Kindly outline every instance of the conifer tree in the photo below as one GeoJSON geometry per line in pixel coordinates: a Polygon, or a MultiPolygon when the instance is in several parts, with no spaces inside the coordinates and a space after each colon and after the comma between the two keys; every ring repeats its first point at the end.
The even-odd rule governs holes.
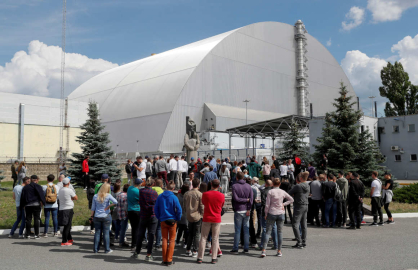
{"type": "Polygon", "coordinates": [[[320,143],[314,146],[316,151],[313,156],[318,165],[324,153],[328,155],[328,168],[331,172],[335,172],[339,170],[350,171],[355,171],[359,173],[363,179],[370,178],[370,171],[383,169],[378,164],[383,161],[383,157],[376,143],[372,138],[368,130],[360,132],[360,126],[359,122],[362,116],[362,111],[352,109],[356,103],[351,101],[352,97],[348,96],[348,92],[345,86],[341,82],[340,95],[332,105],[337,109],[333,112],[327,113],[325,117],[325,124],[322,132],[322,136],[316,140],[320,143]]]}
{"type": "Polygon", "coordinates": [[[286,133],[283,137],[283,147],[282,151],[278,156],[278,160],[282,161],[294,158],[294,154],[297,154],[300,159],[305,161],[306,165],[310,160],[310,156],[308,150],[308,143],[304,141],[305,136],[302,131],[302,128],[296,121],[292,120],[290,127],[290,131],[286,133]]]}
{"type": "Polygon", "coordinates": [[[82,151],[82,153],[73,153],[72,155],[73,159],[70,159],[71,165],[68,171],[69,174],[75,182],[81,182],[82,163],[86,155],[89,155],[89,171],[90,178],[99,181],[104,173],[108,174],[112,181],[115,181],[120,175],[120,170],[117,165],[117,164],[113,157],[114,153],[108,145],[110,141],[108,132],[102,132],[105,127],[101,123],[99,117],[99,112],[96,103],[89,102],[88,115],[89,117],[85,124],[80,127],[82,130],[81,135],[77,137],[76,141],[80,143],[82,151]]]}

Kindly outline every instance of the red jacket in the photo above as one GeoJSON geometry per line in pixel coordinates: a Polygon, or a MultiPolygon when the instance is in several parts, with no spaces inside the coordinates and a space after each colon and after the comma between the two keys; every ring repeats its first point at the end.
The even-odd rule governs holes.
{"type": "Polygon", "coordinates": [[[85,159],[82,164],[82,172],[89,172],[89,170],[88,161],[85,159]]]}

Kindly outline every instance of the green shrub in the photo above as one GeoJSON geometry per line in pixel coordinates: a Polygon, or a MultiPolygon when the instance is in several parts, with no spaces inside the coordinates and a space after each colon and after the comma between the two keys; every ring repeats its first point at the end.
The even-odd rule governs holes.
{"type": "Polygon", "coordinates": [[[394,193],[394,198],[393,196],[394,201],[405,203],[410,203],[410,204],[414,203],[418,203],[418,183],[414,184],[411,184],[411,185],[400,188],[398,188],[393,191],[394,193]]]}

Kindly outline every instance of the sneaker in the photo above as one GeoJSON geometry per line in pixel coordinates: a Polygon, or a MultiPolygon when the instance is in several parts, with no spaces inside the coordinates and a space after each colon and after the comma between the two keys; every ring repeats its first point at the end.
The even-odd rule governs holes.
{"type": "Polygon", "coordinates": [[[60,236],[61,232],[60,234],[60,231],[57,231],[56,234],[58,236],[60,236]]]}
{"type": "Polygon", "coordinates": [[[210,249],[211,247],[211,243],[209,242],[206,243],[206,248],[210,249]]]}
{"type": "Polygon", "coordinates": [[[181,243],[176,243],[176,246],[181,246],[181,243]]]}
{"type": "Polygon", "coordinates": [[[154,246],[154,250],[157,251],[160,247],[161,246],[158,245],[154,246]]]}
{"type": "Polygon", "coordinates": [[[302,245],[303,248],[306,248],[307,245],[304,243],[302,245]]]}
{"type": "Polygon", "coordinates": [[[384,226],[384,223],[383,222],[379,222],[378,225],[379,226],[384,226]]]}
{"type": "Polygon", "coordinates": [[[262,251],[261,255],[261,259],[262,258],[266,257],[266,255],[265,251],[262,251]]]}
{"type": "Polygon", "coordinates": [[[387,224],[394,224],[396,222],[392,221],[394,220],[390,221],[388,219],[387,224]]]}
{"type": "Polygon", "coordinates": [[[222,250],[218,251],[217,257],[222,257],[223,255],[222,251],[220,251],[222,250]]]}
{"type": "Polygon", "coordinates": [[[45,232],[42,236],[42,237],[47,238],[48,238],[47,232],[46,234],[45,232]]]}
{"type": "Polygon", "coordinates": [[[257,246],[257,244],[251,244],[250,248],[251,247],[252,248],[256,248],[257,246]]]}
{"type": "Polygon", "coordinates": [[[192,252],[190,251],[186,251],[186,252],[185,256],[188,257],[192,257],[192,252]]]}
{"type": "Polygon", "coordinates": [[[37,240],[40,239],[39,235],[36,235],[31,238],[37,240]]]}
{"type": "Polygon", "coordinates": [[[278,257],[282,257],[282,253],[281,252],[277,252],[276,256],[278,257]]]}
{"type": "Polygon", "coordinates": [[[230,253],[233,254],[238,254],[238,250],[231,250],[230,253]]]}
{"type": "Polygon", "coordinates": [[[23,235],[19,235],[19,239],[23,239],[25,237],[23,235]]]}
{"type": "Polygon", "coordinates": [[[192,252],[192,256],[193,258],[197,258],[198,253],[196,252],[192,252]]]}
{"type": "Polygon", "coordinates": [[[105,252],[105,254],[109,254],[113,252],[113,250],[111,248],[110,250],[105,252]]]}
{"type": "Polygon", "coordinates": [[[145,261],[154,261],[154,259],[152,255],[148,255],[145,257],[145,261]]]}
{"type": "Polygon", "coordinates": [[[244,249],[243,252],[244,253],[249,253],[249,250],[244,249]]]}
{"type": "Polygon", "coordinates": [[[119,243],[119,247],[123,248],[124,247],[128,247],[129,249],[130,245],[124,242],[123,243],[119,243]]]}
{"type": "Polygon", "coordinates": [[[72,246],[72,243],[67,243],[69,242],[65,243],[61,243],[61,246],[72,246]]]}
{"type": "Polygon", "coordinates": [[[133,259],[139,259],[138,255],[139,257],[139,254],[135,252],[134,253],[131,257],[133,259]]]}
{"type": "Polygon", "coordinates": [[[145,244],[149,243],[148,242],[147,238],[146,240],[145,238],[142,243],[145,244]]]}
{"type": "Polygon", "coordinates": [[[55,234],[52,236],[57,237],[59,236],[58,233],[53,233],[55,234]]]}
{"type": "Polygon", "coordinates": [[[72,240],[68,240],[68,244],[69,243],[73,244],[75,242],[72,240]]]}
{"type": "Polygon", "coordinates": [[[299,244],[295,244],[297,245],[292,246],[292,248],[301,249],[303,249],[303,246],[299,244]]]}
{"type": "Polygon", "coordinates": [[[366,221],[363,220],[361,223],[362,224],[366,224],[366,221]]]}
{"type": "Polygon", "coordinates": [[[183,248],[186,249],[187,247],[186,243],[185,245],[184,243],[183,248]]]}
{"type": "Polygon", "coordinates": [[[9,234],[8,238],[12,238],[14,236],[10,234],[9,234]]]}
{"type": "Polygon", "coordinates": [[[95,233],[95,230],[91,230],[90,233],[92,235],[96,234],[95,233]]]}
{"type": "Polygon", "coordinates": [[[379,225],[375,222],[374,222],[369,225],[370,226],[377,226],[379,225]]]}

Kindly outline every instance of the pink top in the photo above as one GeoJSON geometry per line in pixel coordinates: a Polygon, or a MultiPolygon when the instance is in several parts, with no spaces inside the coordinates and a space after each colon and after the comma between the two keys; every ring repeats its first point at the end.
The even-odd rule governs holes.
{"type": "Polygon", "coordinates": [[[292,196],[291,196],[286,192],[278,187],[275,187],[268,192],[266,200],[265,211],[265,215],[269,214],[274,215],[280,215],[285,213],[284,207],[289,204],[293,203],[294,200],[292,196]],[[286,202],[283,202],[284,199],[286,199],[286,202]]]}
{"type": "Polygon", "coordinates": [[[271,167],[269,164],[265,164],[263,168],[263,175],[270,175],[271,167]]]}

